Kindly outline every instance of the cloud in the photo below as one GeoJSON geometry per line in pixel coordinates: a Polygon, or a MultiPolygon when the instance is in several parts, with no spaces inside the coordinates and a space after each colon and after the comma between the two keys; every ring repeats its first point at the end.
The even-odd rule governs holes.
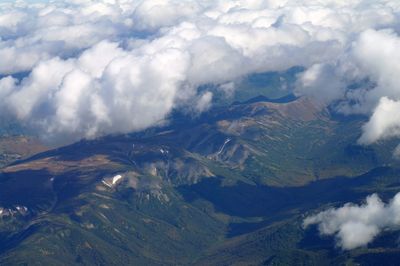
{"type": "Polygon", "coordinates": [[[400,136],[399,107],[400,93],[398,86],[397,78],[400,74],[400,58],[397,52],[400,48],[400,36],[392,30],[375,30],[369,29],[361,32],[346,52],[342,54],[333,62],[322,65],[318,64],[312,66],[300,76],[297,93],[303,95],[308,95],[328,103],[340,100],[337,111],[347,114],[361,114],[370,115],[370,119],[362,128],[362,135],[359,140],[360,144],[369,145],[377,141],[400,136]]]}
{"type": "Polygon", "coordinates": [[[367,197],[365,203],[361,205],[357,205],[349,203],[339,208],[332,208],[309,217],[304,220],[303,225],[305,228],[311,225],[316,224],[321,235],[334,235],[337,241],[337,245],[343,249],[348,250],[360,247],[365,246],[373,241],[375,237],[385,230],[396,230],[400,228],[400,193],[398,193],[390,202],[386,204],[382,202],[378,195],[374,194],[367,197]]]}
{"type": "Polygon", "coordinates": [[[142,1],[135,9],[133,15],[134,19],[133,22],[136,29],[147,31],[152,31],[157,30],[162,27],[172,26],[177,24],[185,19],[196,15],[201,9],[200,5],[197,1],[183,0],[153,0],[151,1],[142,1]]]}
{"type": "Polygon", "coordinates": [[[365,0],[350,1],[276,0],[263,1],[253,0],[217,1],[203,0],[180,1],[176,0],[104,0],[100,1],[77,0],[73,1],[3,1],[0,5],[0,74],[0,109],[5,113],[13,115],[22,122],[35,129],[46,139],[75,140],[113,133],[126,133],[165,123],[173,109],[188,108],[198,113],[211,107],[212,91],[198,91],[199,86],[211,84],[222,88],[250,74],[268,71],[283,71],[295,66],[301,66],[308,69],[299,77],[297,93],[328,102],[342,100],[339,111],[347,113],[360,112],[371,114],[382,96],[397,101],[395,83],[390,71],[395,71],[397,59],[391,52],[397,50],[398,38],[396,32],[399,3],[389,0],[372,2],[365,0]],[[348,84],[367,80],[377,86],[350,90],[348,84]],[[385,52],[380,51],[374,43],[382,43],[385,52]],[[24,72],[25,79],[15,78],[15,74],[24,72]],[[387,67],[383,60],[391,60],[387,67]]]}
{"type": "Polygon", "coordinates": [[[344,95],[346,86],[345,82],[341,80],[341,76],[332,65],[326,64],[315,64],[309,68],[305,71],[299,75],[296,88],[296,93],[300,95],[311,96],[317,100],[323,103],[329,103],[335,100],[341,99],[344,95]]]}
{"type": "Polygon", "coordinates": [[[400,101],[395,101],[390,99],[386,97],[382,97],[379,102],[372,115],[370,119],[363,127],[363,133],[359,140],[359,143],[364,144],[370,144],[375,142],[381,139],[387,139],[393,137],[400,136],[400,101]]]}
{"type": "Polygon", "coordinates": [[[13,110],[19,119],[27,121],[33,127],[45,132],[49,136],[67,138],[92,137],[107,133],[126,132],[143,129],[149,126],[162,122],[166,113],[171,112],[179,85],[184,79],[184,73],[187,67],[187,54],[176,49],[164,49],[152,55],[140,54],[124,51],[116,43],[102,42],[85,51],[80,57],[65,60],[58,58],[43,61],[35,67],[30,75],[19,83],[9,78],[1,80],[0,91],[9,96],[3,97],[4,105],[13,110]],[[12,85],[15,92],[10,94],[12,85]]]}

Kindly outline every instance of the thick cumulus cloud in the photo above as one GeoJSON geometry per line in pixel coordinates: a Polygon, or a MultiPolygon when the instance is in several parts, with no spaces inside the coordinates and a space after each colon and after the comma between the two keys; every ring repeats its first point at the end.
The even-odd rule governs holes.
{"type": "MultiPolygon", "coordinates": [[[[317,1],[271,0],[267,1],[249,0],[221,1],[201,0],[76,0],[72,1],[2,1],[0,5],[0,109],[39,131],[46,138],[75,140],[84,137],[88,138],[110,133],[129,132],[164,123],[173,109],[188,108],[195,112],[203,111],[210,107],[213,96],[211,91],[198,91],[198,86],[212,84],[222,88],[251,73],[286,70],[297,65],[308,69],[299,77],[297,93],[316,97],[326,103],[341,99],[339,110],[346,113],[359,112],[370,114],[381,109],[378,105],[388,103],[381,97],[387,97],[387,101],[398,101],[395,86],[396,56],[390,52],[396,50],[399,42],[396,31],[400,4],[390,0],[372,1],[365,0],[343,1],[339,0],[317,1]],[[359,85],[349,91],[349,84],[359,85]],[[388,59],[391,63],[387,65],[382,62],[388,59]]],[[[397,134],[396,121],[376,121],[385,115],[376,114],[364,128],[365,135],[359,141],[367,144],[397,134]],[[383,125],[387,130],[375,129],[383,125]]]]}
{"type": "Polygon", "coordinates": [[[368,196],[365,203],[361,205],[346,204],[342,207],[329,209],[312,216],[308,217],[304,220],[304,228],[317,223],[320,234],[325,235],[334,235],[337,241],[337,245],[343,249],[348,250],[364,246],[372,242],[375,237],[385,230],[398,230],[400,227],[400,193],[398,193],[390,202],[386,204],[382,202],[380,198],[375,194],[368,196]]]}

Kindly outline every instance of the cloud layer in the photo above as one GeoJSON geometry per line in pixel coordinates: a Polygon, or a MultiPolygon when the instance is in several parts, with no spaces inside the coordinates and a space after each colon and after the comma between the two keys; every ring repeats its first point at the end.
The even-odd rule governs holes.
{"type": "Polygon", "coordinates": [[[400,192],[387,204],[383,203],[376,193],[368,196],[365,203],[361,205],[356,205],[348,203],[338,209],[332,208],[309,217],[304,220],[304,228],[317,223],[320,235],[334,235],[337,241],[337,245],[343,249],[348,250],[364,246],[372,242],[375,237],[384,230],[395,230],[400,228],[400,192]]]}
{"type": "Polygon", "coordinates": [[[204,0],[105,0],[99,1],[76,0],[72,1],[5,1],[0,4],[0,59],[0,109],[32,127],[48,138],[75,140],[84,137],[88,138],[111,133],[136,131],[165,122],[172,110],[186,107],[198,113],[209,108],[213,92],[199,92],[197,88],[202,85],[213,84],[221,87],[252,73],[285,70],[295,66],[303,66],[308,70],[299,78],[297,93],[315,97],[327,103],[337,100],[343,100],[337,110],[347,113],[361,112],[372,115],[371,120],[364,128],[365,135],[359,141],[368,144],[380,139],[398,135],[396,121],[381,121],[384,115],[375,115],[387,101],[399,100],[395,80],[398,62],[396,51],[400,42],[397,33],[400,4],[393,0],[370,1],[366,0],[343,1],[339,0],[317,1],[271,0],[267,1],[251,0],[218,1],[204,0]],[[355,89],[347,89],[352,84],[359,84],[355,89]],[[388,129],[375,129],[383,125],[388,129]]]}

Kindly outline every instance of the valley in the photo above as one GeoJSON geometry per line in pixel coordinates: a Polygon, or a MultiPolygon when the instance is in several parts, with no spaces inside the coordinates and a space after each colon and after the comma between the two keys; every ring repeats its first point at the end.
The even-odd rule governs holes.
{"type": "Polygon", "coordinates": [[[398,169],[394,160],[384,147],[388,142],[368,147],[355,145],[362,120],[357,118],[340,121],[325,108],[305,98],[293,99],[286,102],[271,102],[261,97],[244,103],[235,103],[226,108],[217,108],[187,123],[181,118],[179,123],[134,134],[109,136],[93,140],[84,140],[67,146],[40,152],[32,156],[18,158],[1,169],[0,182],[0,264],[25,264],[35,254],[40,254],[37,264],[58,265],[61,255],[65,264],[96,264],[103,265],[134,264],[169,265],[180,264],[218,265],[224,264],[237,265],[261,264],[266,265],[293,265],[300,261],[308,265],[354,263],[396,251],[397,244],[380,246],[345,252],[335,248],[333,238],[320,239],[315,229],[302,229],[302,221],[307,214],[348,202],[358,202],[374,191],[387,198],[392,197],[399,189],[398,169]]]}

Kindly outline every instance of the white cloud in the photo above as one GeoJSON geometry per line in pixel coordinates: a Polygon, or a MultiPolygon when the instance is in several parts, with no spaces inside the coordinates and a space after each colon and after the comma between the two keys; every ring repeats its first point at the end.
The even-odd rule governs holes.
{"type": "Polygon", "coordinates": [[[339,208],[332,208],[309,217],[305,218],[303,225],[307,227],[314,224],[318,224],[318,229],[321,235],[334,235],[337,241],[337,245],[343,249],[348,250],[360,247],[365,246],[373,241],[375,237],[385,230],[396,230],[400,228],[400,192],[387,204],[383,203],[379,197],[375,194],[368,196],[365,203],[361,205],[356,205],[348,203],[339,208]]]}
{"type": "Polygon", "coordinates": [[[336,73],[336,69],[332,65],[326,64],[315,64],[300,74],[297,82],[296,93],[302,95],[311,96],[321,102],[325,103],[329,103],[332,101],[340,99],[344,96],[346,84],[341,79],[340,73],[336,73]]]}
{"type": "Polygon", "coordinates": [[[197,1],[183,0],[154,0],[150,1],[142,1],[135,9],[133,16],[134,20],[135,28],[142,30],[152,31],[157,30],[163,27],[176,25],[179,22],[186,18],[193,16],[200,11],[200,6],[197,1]]]}
{"type": "Polygon", "coordinates": [[[363,133],[358,143],[368,145],[380,140],[400,136],[400,127],[399,110],[400,93],[397,78],[400,74],[400,58],[397,52],[400,48],[400,37],[392,30],[376,30],[368,29],[360,33],[348,50],[338,56],[333,62],[322,65],[318,64],[312,66],[300,76],[297,94],[308,95],[329,103],[334,100],[343,100],[337,110],[346,114],[353,113],[371,115],[369,122],[363,126],[363,133]],[[349,89],[353,84],[359,84],[355,88],[349,89]]]}
{"type": "MultiPolygon", "coordinates": [[[[212,92],[197,92],[198,86],[206,84],[222,85],[231,83],[251,73],[267,71],[282,71],[297,65],[309,68],[299,79],[297,93],[316,97],[325,102],[340,99],[349,100],[341,104],[341,111],[371,113],[383,96],[397,102],[395,80],[398,57],[395,52],[399,43],[395,32],[400,5],[392,0],[369,1],[365,0],[344,1],[340,0],[319,1],[271,0],[267,1],[253,0],[218,1],[204,0],[118,0],[76,0],[72,1],[3,1],[0,6],[0,75],[30,72],[27,78],[18,81],[8,77],[0,80],[0,105],[22,121],[36,128],[47,138],[77,139],[111,133],[136,131],[165,122],[172,109],[190,107],[198,111],[209,109],[212,92]],[[377,85],[373,89],[347,90],[347,84],[368,78],[377,85]],[[383,27],[391,30],[380,31],[383,27]]],[[[383,133],[381,137],[394,135],[383,133]]]]}
{"type": "Polygon", "coordinates": [[[400,47],[400,36],[391,30],[380,30],[382,31],[367,30],[361,34],[353,48],[353,55],[361,73],[372,81],[376,86],[366,91],[363,99],[368,110],[372,110],[379,102],[382,97],[387,97],[393,100],[400,100],[400,93],[398,89],[398,84],[396,76],[400,74],[400,55],[396,52],[400,47]]]}
{"type": "Polygon", "coordinates": [[[106,133],[126,132],[143,129],[154,124],[162,123],[165,117],[172,109],[174,105],[174,100],[181,83],[184,79],[188,63],[187,54],[177,49],[164,49],[153,54],[138,54],[120,49],[115,43],[103,42],[84,52],[79,58],[64,60],[57,58],[41,62],[27,78],[23,79],[21,83],[16,85],[8,78],[2,82],[0,93],[8,95],[2,99],[4,104],[14,111],[19,118],[46,133],[50,137],[62,137],[63,139],[85,137],[89,138],[106,133]],[[15,92],[10,94],[10,87],[14,84],[15,92]]]}
{"type": "Polygon", "coordinates": [[[386,139],[397,136],[400,136],[400,101],[395,101],[390,99],[386,97],[382,97],[379,102],[372,115],[370,119],[363,127],[363,135],[359,138],[359,143],[364,144],[370,144],[375,142],[381,139],[386,139]]]}

